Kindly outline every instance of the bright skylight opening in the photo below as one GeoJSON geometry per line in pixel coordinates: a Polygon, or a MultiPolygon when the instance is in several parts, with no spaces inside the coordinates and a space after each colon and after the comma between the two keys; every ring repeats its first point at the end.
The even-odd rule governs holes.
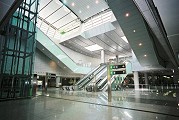
{"type": "Polygon", "coordinates": [[[127,43],[128,43],[128,41],[126,37],[127,36],[122,36],[124,37],[120,37],[127,43]]]}
{"type": "Polygon", "coordinates": [[[86,47],[85,48],[90,51],[95,51],[103,49],[102,47],[96,44],[86,47]]]}

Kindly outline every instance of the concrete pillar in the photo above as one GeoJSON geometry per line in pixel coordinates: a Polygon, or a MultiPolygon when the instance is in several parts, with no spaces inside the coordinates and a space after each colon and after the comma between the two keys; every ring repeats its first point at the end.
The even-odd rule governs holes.
{"type": "Polygon", "coordinates": [[[120,62],[118,60],[118,55],[116,55],[116,63],[120,62]]]}
{"type": "Polygon", "coordinates": [[[104,50],[101,50],[101,63],[105,63],[105,55],[104,50]]]}
{"type": "Polygon", "coordinates": [[[32,95],[35,96],[36,96],[37,88],[38,87],[37,74],[34,74],[33,77],[33,88],[32,92],[33,90],[32,95]]]}
{"type": "Polygon", "coordinates": [[[178,83],[179,79],[179,70],[177,69],[176,68],[173,72],[173,78],[174,84],[178,84],[179,82],[178,83]]]}
{"type": "Polygon", "coordinates": [[[148,84],[148,78],[147,73],[144,73],[145,83],[147,86],[148,84]]]}
{"type": "Polygon", "coordinates": [[[59,88],[60,78],[60,76],[57,76],[56,79],[56,88],[59,88]]]}
{"type": "Polygon", "coordinates": [[[139,76],[137,71],[134,71],[134,86],[135,90],[139,90],[139,76]]]}

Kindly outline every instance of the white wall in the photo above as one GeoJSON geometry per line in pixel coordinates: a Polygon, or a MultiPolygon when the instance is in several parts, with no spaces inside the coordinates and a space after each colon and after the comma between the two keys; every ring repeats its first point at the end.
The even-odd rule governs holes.
{"type": "Polygon", "coordinates": [[[73,76],[80,77],[80,75],[78,74],[70,73],[59,67],[56,63],[57,62],[55,62],[49,58],[39,50],[37,48],[36,51],[35,55],[34,68],[34,74],[43,75],[44,75],[47,73],[45,72],[54,73],[59,76],[73,76]]]}
{"type": "Polygon", "coordinates": [[[101,63],[101,60],[96,58],[89,57],[85,55],[81,54],[70,49],[61,45],[58,46],[71,58],[71,59],[77,63],[87,64],[87,65],[91,63],[91,67],[93,67],[93,68],[97,66],[101,63]]]}

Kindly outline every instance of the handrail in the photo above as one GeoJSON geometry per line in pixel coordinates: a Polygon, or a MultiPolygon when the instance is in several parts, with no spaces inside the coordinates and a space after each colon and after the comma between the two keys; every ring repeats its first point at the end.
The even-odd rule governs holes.
{"type": "Polygon", "coordinates": [[[94,77],[95,76],[102,71],[105,67],[106,66],[101,66],[98,70],[97,68],[97,72],[98,73],[94,74],[96,71],[93,72],[93,76],[91,77],[86,81],[85,81],[79,85],[79,88],[82,88],[83,87],[91,81],[94,77]],[[100,70],[100,68],[101,68],[101,69],[100,70]]]}
{"type": "Polygon", "coordinates": [[[80,84],[87,78],[92,74],[98,69],[99,69],[101,65],[98,65],[97,67],[88,73],[85,77],[78,81],[75,85],[79,85],[80,84]]]}
{"type": "MultiPolygon", "coordinates": [[[[56,46],[63,52],[66,56],[76,64],[78,64],[68,55],[67,54],[67,53],[57,45],[56,44],[52,39],[51,41],[51,38],[44,33],[38,26],[37,29],[38,30],[42,32],[42,34],[43,34],[56,46]]],[[[45,47],[43,44],[42,45],[45,47]]]]}
{"type": "MultiPolygon", "coordinates": [[[[107,81],[103,88],[102,88],[99,90],[106,91],[108,87],[107,85],[109,84],[107,84],[108,82],[107,81]]],[[[114,76],[112,76],[111,80],[111,84],[115,81],[114,76]]]]}
{"type": "Polygon", "coordinates": [[[101,86],[103,82],[104,83],[107,79],[107,75],[99,84],[96,85],[101,86]]]}
{"type": "MultiPolygon", "coordinates": [[[[102,70],[106,68],[106,66],[102,66],[101,68],[100,66],[101,70],[97,69],[99,70],[92,78],[88,78],[90,79],[84,83],[81,83],[81,85],[79,85],[79,88],[81,88],[85,86],[85,85],[89,83],[89,81],[91,81],[94,77],[95,75],[99,74],[102,70]]],[[[96,72],[95,70],[94,72],[96,72]]]]}
{"type": "MultiPolygon", "coordinates": [[[[103,74],[98,76],[98,78],[96,77],[96,80],[98,80],[98,81],[96,81],[96,84],[97,84],[97,82],[99,83],[99,80],[98,80],[100,78],[100,76],[102,76],[105,73],[107,72],[107,67],[104,67],[102,70],[100,70],[100,73],[97,74],[96,76],[102,72],[103,72],[103,74]]],[[[88,82],[86,86],[88,86],[89,84],[92,83],[92,81],[89,82],[89,83],[88,82]]],[[[94,77],[93,78],[94,78],[94,77]]]]}

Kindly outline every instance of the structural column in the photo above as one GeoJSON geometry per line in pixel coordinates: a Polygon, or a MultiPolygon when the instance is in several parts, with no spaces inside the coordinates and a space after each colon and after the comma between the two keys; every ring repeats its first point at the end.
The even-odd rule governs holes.
{"type": "Polygon", "coordinates": [[[56,88],[59,88],[60,78],[60,76],[57,76],[56,79],[56,88]]]}
{"type": "Polygon", "coordinates": [[[144,73],[145,83],[147,86],[148,84],[148,78],[147,73],[144,73]]]}
{"type": "Polygon", "coordinates": [[[139,90],[139,76],[137,71],[134,71],[134,86],[135,90],[139,90]]]}
{"type": "Polygon", "coordinates": [[[101,50],[101,63],[105,63],[105,55],[104,50],[101,50]]]}
{"type": "Polygon", "coordinates": [[[116,63],[120,62],[118,60],[118,55],[116,55],[116,63]]]}

